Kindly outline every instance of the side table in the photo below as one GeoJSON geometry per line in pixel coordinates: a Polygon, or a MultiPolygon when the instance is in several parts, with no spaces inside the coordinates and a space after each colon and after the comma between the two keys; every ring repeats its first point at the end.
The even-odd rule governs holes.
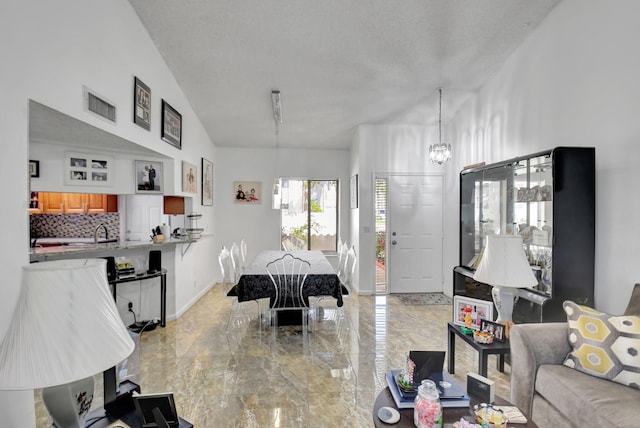
{"type": "Polygon", "coordinates": [[[478,352],[479,356],[478,369],[478,373],[482,376],[487,377],[488,356],[492,354],[498,355],[498,371],[503,372],[504,368],[505,355],[510,352],[510,344],[508,340],[501,342],[494,341],[494,343],[488,345],[476,343],[473,339],[473,336],[465,334],[461,329],[461,327],[449,321],[448,326],[448,346],[447,350],[448,360],[448,372],[452,374],[455,373],[455,339],[457,335],[478,352]]]}

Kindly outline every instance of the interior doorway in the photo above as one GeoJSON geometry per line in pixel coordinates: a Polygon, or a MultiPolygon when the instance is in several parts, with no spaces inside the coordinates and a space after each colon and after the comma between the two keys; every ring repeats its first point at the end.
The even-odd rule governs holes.
{"type": "Polygon", "coordinates": [[[375,198],[376,244],[376,294],[431,292],[441,292],[443,284],[442,252],[443,246],[443,175],[389,175],[376,177],[375,198]]]}

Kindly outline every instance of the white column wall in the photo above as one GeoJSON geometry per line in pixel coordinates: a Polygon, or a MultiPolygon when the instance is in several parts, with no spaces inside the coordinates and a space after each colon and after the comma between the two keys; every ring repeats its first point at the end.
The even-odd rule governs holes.
{"type": "MultiPolygon", "coordinates": [[[[458,172],[465,165],[483,161],[489,163],[559,146],[592,146],[596,148],[596,232],[595,307],[601,310],[618,314],[623,312],[634,283],[639,282],[636,266],[640,248],[640,232],[636,214],[640,208],[637,166],[640,160],[640,123],[638,117],[640,94],[640,57],[636,54],[640,31],[636,17],[640,15],[640,3],[632,0],[622,0],[611,3],[594,0],[566,0],[561,2],[497,73],[458,114],[453,163],[447,170],[447,188],[451,188],[446,207],[446,231],[448,236],[457,236],[459,214],[458,209],[458,172]]],[[[446,251],[446,262],[450,267],[458,263],[458,244],[450,241],[446,251]]],[[[447,283],[452,284],[451,270],[447,269],[447,283]]]]}
{"type": "MultiPolygon", "coordinates": [[[[184,159],[199,166],[202,155],[215,163],[213,145],[175,80],[128,1],[68,0],[53,2],[33,0],[27,2],[13,1],[4,3],[0,17],[0,49],[3,65],[0,69],[0,90],[3,100],[0,124],[4,134],[0,159],[0,180],[3,184],[3,209],[0,215],[4,229],[3,242],[5,250],[0,260],[0,268],[3,273],[3,283],[0,293],[0,337],[4,336],[18,297],[22,266],[28,263],[28,166],[29,152],[28,129],[28,100],[32,99],[106,131],[180,161],[184,159]],[[183,150],[178,150],[160,139],[160,104],[163,97],[183,115],[183,150]],[[152,131],[147,131],[132,122],[133,75],[142,79],[152,90],[152,131]],[[113,125],[86,112],[83,106],[83,84],[118,106],[117,124],[113,125]]],[[[19,392],[0,392],[0,414],[5,426],[35,426],[33,391],[19,392]]],[[[189,296],[184,289],[176,294],[177,305],[191,301],[215,276],[214,266],[205,256],[215,246],[211,240],[199,242],[198,261],[185,265],[185,269],[197,269],[196,280],[202,283],[190,287],[189,296]]],[[[203,214],[202,223],[209,233],[213,233],[213,207],[201,207],[198,197],[195,202],[196,209],[203,214]]],[[[174,168],[175,189],[179,189],[180,170],[174,168]]]]}
{"type": "MultiPolygon", "coordinates": [[[[438,140],[438,128],[410,125],[361,125],[352,147],[352,154],[355,158],[352,162],[352,174],[358,172],[360,194],[359,207],[355,214],[357,228],[353,228],[351,234],[353,241],[357,243],[358,255],[357,278],[355,283],[359,294],[372,294],[375,290],[375,251],[374,182],[376,174],[404,173],[409,174],[444,174],[445,167],[434,164],[428,160],[428,145],[438,140]]],[[[445,241],[450,237],[444,236],[445,241]]]]}

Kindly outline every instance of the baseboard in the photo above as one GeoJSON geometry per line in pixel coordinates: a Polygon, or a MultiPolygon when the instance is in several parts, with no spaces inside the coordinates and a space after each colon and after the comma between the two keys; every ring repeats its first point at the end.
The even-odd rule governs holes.
{"type": "Polygon", "coordinates": [[[182,315],[194,305],[206,294],[216,285],[215,280],[203,289],[190,300],[173,315],[167,315],[167,321],[172,321],[178,319],[182,315]]]}

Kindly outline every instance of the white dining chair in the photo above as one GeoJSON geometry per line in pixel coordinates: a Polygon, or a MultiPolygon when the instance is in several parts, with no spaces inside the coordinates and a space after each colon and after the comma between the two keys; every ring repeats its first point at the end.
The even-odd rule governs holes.
{"type": "Polygon", "coordinates": [[[347,252],[345,260],[345,265],[344,269],[342,282],[345,287],[351,296],[352,290],[353,277],[357,261],[357,258],[355,250],[355,246],[352,246],[347,252]]]}
{"type": "Polygon", "coordinates": [[[347,254],[349,250],[347,243],[343,242],[338,252],[338,261],[337,274],[341,281],[343,281],[345,273],[347,258],[347,254]]]}
{"type": "Polygon", "coordinates": [[[233,279],[234,282],[237,282],[239,278],[242,273],[241,264],[240,253],[240,249],[236,242],[233,242],[230,251],[231,258],[233,265],[234,274],[233,279]]]}
{"type": "Polygon", "coordinates": [[[244,238],[241,240],[240,247],[240,254],[241,270],[244,271],[246,267],[247,246],[245,239],[244,238]]]}
{"type": "MultiPolygon", "coordinates": [[[[232,306],[227,323],[227,330],[250,323],[251,319],[251,314],[247,311],[241,311],[241,306],[237,296],[228,296],[228,294],[237,283],[237,276],[231,253],[225,246],[223,246],[219,255],[218,259],[222,275],[222,283],[224,296],[228,298],[233,299],[232,306]]],[[[260,305],[258,301],[255,301],[258,307],[258,315],[260,315],[260,305]]]]}
{"type": "Polygon", "coordinates": [[[272,282],[274,295],[270,300],[269,309],[269,314],[271,315],[272,335],[272,350],[275,350],[275,342],[277,337],[278,325],[278,314],[284,311],[291,311],[295,310],[301,312],[301,318],[304,350],[308,352],[308,333],[309,311],[310,308],[308,298],[304,296],[304,284],[311,267],[309,262],[289,254],[285,255],[266,264],[266,270],[272,282]]]}

